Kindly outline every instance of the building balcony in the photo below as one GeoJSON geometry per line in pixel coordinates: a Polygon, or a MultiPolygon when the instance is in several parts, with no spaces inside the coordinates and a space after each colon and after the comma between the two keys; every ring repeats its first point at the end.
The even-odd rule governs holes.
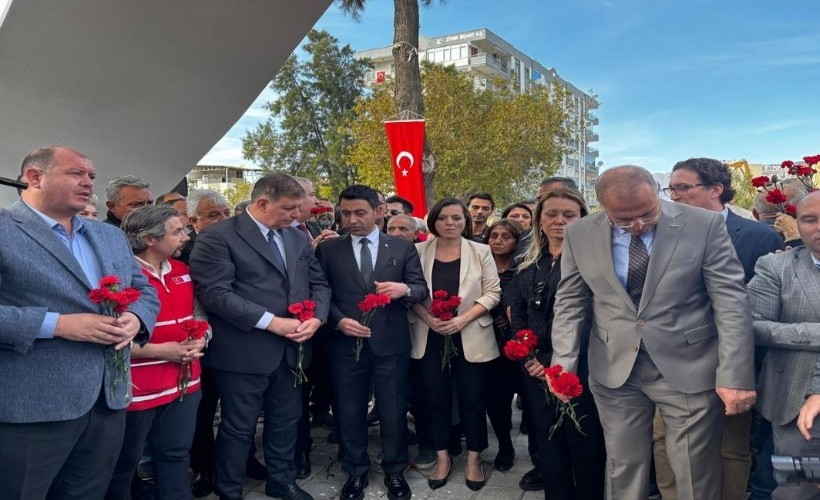
{"type": "Polygon", "coordinates": [[[473,70],[487,75],[491,77],[500,76],[509,77],[509,70],[503,62],[485,53],[484,53],[469,57],[469,63],[473,70]]]}
{"type": "Polygon", "coordinates": [[[587,142],[597,142],[599,139],[599,135],[591,130],[591,129],[586,128],[588,129],[585,129],[585,138],[587,142]]]}
{"type": "Polygon", "coordinates": [[[591,113],[587,113],[587,120],[590,126],[597,126],[599,123],[599,118],[591,113]]]}
{"type": "Polygon", "coordinates": [[[587,146],[586,151],[586,155],[590,157],[595,157],[596,159],[599,155],[598,149],[593,147],[587,146]]]}

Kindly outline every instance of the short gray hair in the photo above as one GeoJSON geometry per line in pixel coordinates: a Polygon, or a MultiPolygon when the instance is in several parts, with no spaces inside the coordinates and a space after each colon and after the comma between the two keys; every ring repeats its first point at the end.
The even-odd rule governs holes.
{"type": "Polygon", "coordinates": [[[179,213],[174,208],[167,206],[148,205],[134,210],[124,217],[121,224],[121,227],[125,234],[134,254],[138,254],[146,250],[148,247],[144,240],[145,237],[163,238],[166,233],[166,221],[172,217],[178,217],[179,213]]]}
{"type": "Polygon", "coordinates": [[[410,215],[402,214],[398,214],[389,218],[387,224],[389,225],[390,220],[396,219],[403,218],[409,221],[411,229],[415,231],[419,230],[419,224],[415,218],[410,215]]]}
{"type": "MultiPolygon", "coordinates": [[[[796,205],[808,195],[808,191],[801,181],[795,178],[790,178],[778,183],[783,186],[772,186],[772,188],[780,188],[788,198],[785,204],[792,204],[796,205]]],[[[757,213],[758,217],[762,219],[771,219],[776,217],[778,213],[782,212],[780,206],[770,203],[766,200],[767,192],[760,192],[756,194],[753,203],[753,207],[757,213]]]]}
{"type": "Polygon", "coordinates": [[[119,199],[120,192],[123,187],[130,186],[139,189],[151,189],[149,184],[145,179],[130,175],[125,175],[123,176],[118,176],[111,179],[107,185],[106,192],[107,201],[114,203],[120,200],[119,199]]]}
{"type": "Polygon", "coordinates": [[[226,197],[222,194],[216,191],[208,189],[202,189],[190,193],[187,199],[187,213],[188,217],[198,217],[198,210],[199,206],[204,200],[212,200],[216,205],[220,205],[229,208],[229,203],[226,197]]]}

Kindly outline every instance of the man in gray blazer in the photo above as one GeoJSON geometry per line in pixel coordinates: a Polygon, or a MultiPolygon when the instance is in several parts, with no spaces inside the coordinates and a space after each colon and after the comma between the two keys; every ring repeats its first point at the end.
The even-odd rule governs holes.
{"type": "Polygon", "coordinates": [[[552,362],[572,372],[576,369],[582,333],[589,327],[589,384],[600,413],[607,449],[607,496],[611,499],[647,498],[653,416],[657,405],[666,424],[668,454],[678,485],[678,500],[715,500],[721,497],[722,483],[720,449],[723,415],[747,411],[754,402],[753,342],[742,268],[734,251],[721,214],[659,200],[653,175],[638,166],[620,166],[604,172],[595,186],[604,211],[574,223],[566,228],[562,261],[562,279],[557,293],[552,336],[554,352],[552,362]],[[594,324],[585,324],[589,307],[593,310],[594,324]]]}
{"type": "Polygon", "coordinates": [[[123,233],[110,225],[77,217],[93,193],[95,169],[89,158],[68,147],[56,146],[35,150],[24,159],[21,172],[29,186],[21,195],[21,200],[0,213],[0,432],[0,498],[49,498],[72,499],[103,498],[121,447],[131,380],[116,381],[112,361],[115,350],[124,349],[129,364],[131,342],[147,342],[159,308],[156,295],[137,265],[123,233]],[[117,319],[103,315],[102,307],[90,301],[88,294],[104,275],[117,275],[124,287],[133,287],[141,292],[141,298],[117,319]]]}
{"type": "MultiPolygon", "coordinates": [[[[755,276],[749,284],[748,289],[752,311],[755,340],[757,344],[768,347],[759,380],[760,398],[756,407],[773,426],[775,454],[795,456],[820,456],[820,440],[807,441],[801,437],[795,421],[808,396],[818,391],[817,387],[811,388],[813,368],[820,352],[820,309],[817,305],[820,300],[820,205],[820,192],[813,192],[802,200],[797,206],[797,226],[805,246],[778,254],[771,254],[760,258],[757,263],[755,276]]],[[[774,499],[791,499],[816,498],[818,491],[814,485],[789,485],[778,487],[773,494],[774,499]]],[[[811,436],[820,437],[820,426],[811,430],[811,436]]]]}

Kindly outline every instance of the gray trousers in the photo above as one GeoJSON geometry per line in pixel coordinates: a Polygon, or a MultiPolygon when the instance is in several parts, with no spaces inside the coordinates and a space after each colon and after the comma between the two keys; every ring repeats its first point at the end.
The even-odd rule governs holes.
{"type": "MultiPolygon", "coordinates": [[[[820,421],[816,420],[810,432],[813,438],[811,441],[806,441],[797,428],[796,419],[784,425],[773,425],[773,431],[775,454],[796,457],[820,457],[820,421]]],[[[808,484],[790,485],[777,486],[771,497],[775,500],[811,500],[820,499],[820,490],[816,485],[808,484]]]]}
{"type": "Polygon", "coordinates": [[[714,390],[693,394],[682,393],[670,387],[647,353],[641,351],[631,374],[621,388],[608,388],[589,378],[589,385],[596,403],[604,431],[607,453],[607,500],[626,500],[647,498],[652,450],[653,418],[657,407],[666,426],[669,461],[677,481],[677,500],[720,500],[722,493],[722,472],[720,446],[724,420],[724,407],[714,390]]]}

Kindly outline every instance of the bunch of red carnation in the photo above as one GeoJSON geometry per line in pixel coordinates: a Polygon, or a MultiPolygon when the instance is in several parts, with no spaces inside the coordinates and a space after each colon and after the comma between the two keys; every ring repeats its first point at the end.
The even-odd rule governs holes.
{"type": "Polygon", "coordinates": [[[288,306],[288,312],[292,314],[300,321],[304,322],[315,317],[315,313],[316,305],[314,301],[307,299],[301,302],[293,303],[288,306]]]}
{"type": "Polygon", "coordinates": [[[320,215],[325,213],[329,213],[333,211],[333,208],[326,206],[316,206],[310,209],[310,214],[315,215],[320,215]]]}
{"type": "Polygon", "coordinates": [[[511,360],[516,361],[523,360],[534,357],[538,346],[538,338],[535,332],[530,329],[523,329],[516,333],[513,338],[505,343],[503,347],[504,354],[511,360]]]}
{"type": "Polygon", "coordinates": [[[454,317],[457,310],[461,303],[461,298],[456,295],[450,296],[448,292],[443,290],[438,290],[433,292],[433,299],[431,304],[430,313],[435,317],[444,321],[450,320],[454,317]]]}
{"type": "Polygon", "coordinates": [[[114,318],[127,311],[129,305],[137,301],[140,296],[140,292],[132,287],[128,287],[120,289],[121,282],[119,277],[114,275],[109,275],[100,279],[98,288],[92,289],[88,294],[90,300],[94,303],[102,304],[106,310],[106,314],[114,318]]]}
{"type": "Polygon", "coordinates": [[[559,415],[557,420],[550,429],[549,436],[550,440],[555,431],[563,422],[564,417],[569,418],[581,434],[584,434],[580,425],[580,422],[585,416],[578,418],[575,412],[575,404],[570,402],[571,399],[579,397],[583,392],[583,387],[578,376],[571,372],[565,371],[561,365],[554,365],[544,369],[545,378],[548,386],[548,392],[556,405],[556,411],[559,415]],[[557,396],[563,396],[567,401],[563,400],[557,396]]]}
{"type": "MultiPolygon", "coordinates": [[[[361,318],[359,322],[364,326],[368,326],[377,309],[386,307],[391,301],[389,294],[367,294],[364,299],[357,305],[362,314],[361,318]]],[[[364,341],[363,337],[357,337],[354,348],[354,357],[355,363],[359,361],[364,341]]]]}
{"type": "MultiPolygon", "coordinates": [[[[779,206],[781,212],[788,214],[792,216],[796,216],[796,205],[787,203],[788,198],[784,192],[783,185],[783,180],[776,175],[768,176],[763,175],[751,179],[751,183],[758,191],[766,193],[765,200],[769,203],[779,206]]],[[[804,163],[796,163],[790,160],[782,161],[781,168],[785,170],[788,175],[798,179],[809,192],[816,190],[813,178],[817,171],[816,167],[820,164],[820,155],[802,157],[804,163]]]]}
{"type": "MultiPolygon", "coordinates": [[[[315,318],[315,313],[316,305],[314,301],[305,298],[305,300],[288,305],[288,312],[294,315],[299,321],[303,322],[315,318]]],[[[294,387],[306,383],[308,379],[303,367],[304,355],[304,343],[297,343],[296,368],[291,372],[295,375],[294,387]]]]}
{"type": "MultiPolygon", "coordinates": [[[[194,320],[185,320],[180,325],[186,337],[184,340],[199,340],[205,337],[210,327],[206,321],[194,320]]],[[[180,401],[184,398],[191,378],[191,367],[189,361],[181,365],[178,381],[178,387],[180,391],[180,401]]]]}

